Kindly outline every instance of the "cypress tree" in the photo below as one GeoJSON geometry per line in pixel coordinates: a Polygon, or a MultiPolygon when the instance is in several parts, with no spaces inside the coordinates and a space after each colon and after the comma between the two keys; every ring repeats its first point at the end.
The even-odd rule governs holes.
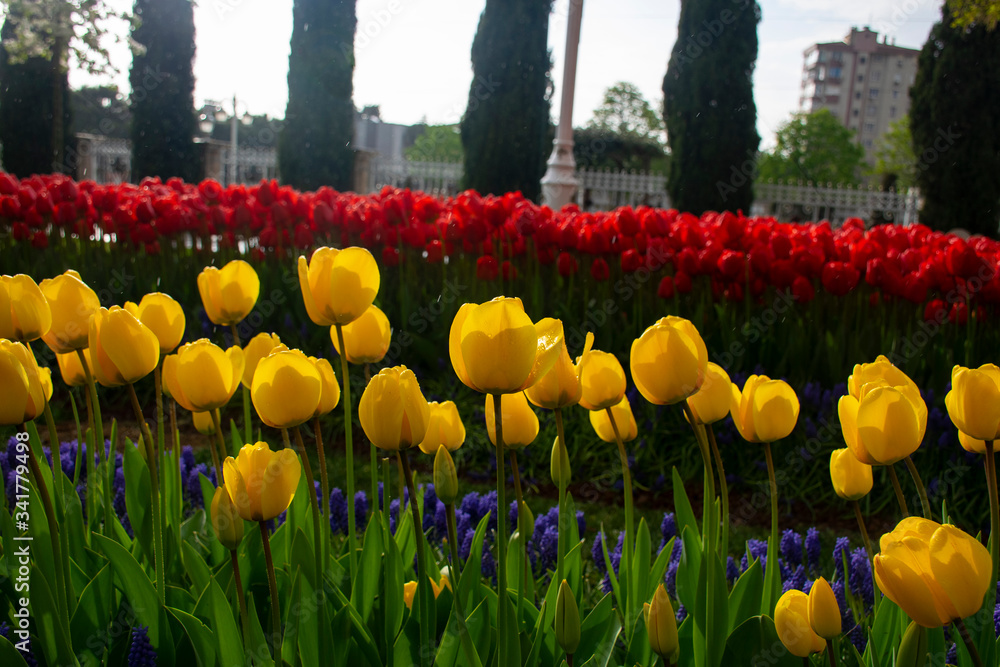
{"type": "MultiPolygon", "coordinates": [[[[54,67],[52,61],[41,57],[32,57],[22,62],[12,62],[11,54],[0,43],[0,142],[3,146],[0,161],[4,169],[19,176],[57,172],[73,172],[73,165],[67,165],[67,160],[60,158],[54,142],[56,134],[53,122],[55,95],[54,90],[57,86],[62,92],[63,100],[63,144],[69,143],[70,108],[67,73],[64,69],[54,67]]],[[[14,36],[16,18],[9,14],[0,32],[0,39],[6,41],[14,36]]]]}
{"type": "Polygon", "coordinates": [[[547,49],[548,23],[552,0],[487,0],[472,47],[473,78],[466,112],[461,124],[461,135],[464,152],[464,185],[482,192],[498,194],[519,190],[528,198],[536,200],[540,197],[540,182],[551,145],[549,128],[551,77],[551,60],[547,49]]]}
{"type": "Polygon", "coordinates": [[[752,201],[752,179],[744,165],[754,162],[760,139],[756,129],[756,108],[753,96],[752,77],[758,50],[757,27],[761,16],[759,4],[752,0],[682,0],[677,40],[672,50],[663,84],[664,112],[671,158],[667,187],[675,208],[699,214],[707,210],[748,210],[752,201]]]}
{"type": "Polygon", "coordinates": [[[351,189],[353,181],[353,132],[355,111],[353,103],[354,37],[356,26],[355,0],[295,0],[293,8],[293,27],[288,75],[288,100],[284,125],[279,141],[279,171],[283,182],[299,189],[315,190],[324,185],[343,191],[351,189]]]}
{"type": "Polygon", "coordinates": [[[195,52],[193,6],[191,0],[135,0],[134,12],[140,23],[133,31],[132,38],[145,50],[134,55],[130,73],[132,125],[131,130],[133,180],[148,176],[158,176],[165,180],[174,176],[196,181],[202,172],[196,156],[193,140],[196,124],[193,95],[194,79],[192,64],[195,52]]]}
{"type": "Polygon", "coordinates": [[[1000,116],[996,113],[1000,105],[1000,31],[989,31],[984,24],[974,24],[965,28],[952,26],[953,18],[947,2],[942,9],[942,19],[932,29],[919,57],[917,75],[911,91],[910,119],[914,150],[917,160],[917,182],[924,200],[920,221],[937,229],[965,228],[972,232],[996,237],[1000,220],[1000,116]]]}

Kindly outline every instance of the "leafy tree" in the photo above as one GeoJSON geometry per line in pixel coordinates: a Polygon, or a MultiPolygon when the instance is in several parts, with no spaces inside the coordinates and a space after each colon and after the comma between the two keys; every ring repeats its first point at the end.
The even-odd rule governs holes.
{"type": "Polygon", "coordinates": [[[116,86],[92,86],[70,91],[70,108],[72,112],[71,134],[87,133],[122,139],[128,139],[130,135],[131,113],[127,99],[119,92],[116,86]]]}
{"type": "Polygon", "coordinates": [[[1000,67],[993,65],[1000,62],[1000,31],[989,31],[983,24],[961,29],[953,27],[950,3],[942,7],[942,19],[933,28],[919,56],[916,80],[910,92],[912,101],[910,115],[914,151],[919,159],[917,181],[924,199],[921,222],[938,229],[965,228],[973,232],[996,236],[1000,219],[1000,114],[1000,67]]]}
{"type": "Polygon", "coordinates": [[[883,186],[893,185],[898,189],[905,189],[916,185],[917,167],[917,159],[914,153],[909,117],[906,116],[891,124],[889,130],[879,138],[874,154],[876,162],[873,173],[882,177],[883,186]]]}
{"type": "Polygon", "coordinates": [[[671,156],[668,188],[674,207],[698,214],[707,210],[740,209],[748,210],[752,200],[752,183],[740,167],[755,158],[760,139],[756,129],[756,106],[753,98],[752,77],[758,50],[757,26],[761,17],[760,6],[753,0],[698,0],[681,3],[677,40],[673,47],[663,84],[664,113],[671,156]]]}
{"type": "Polygon", "coordinates": [[[619,82],[605,90],[602,103],[594,112],[594,116],[588,127],[614,132],[623,136],[633,137],[663,144],[665,127],[663,120],[644,97],[635,85],[627,82],[619,82]]]}
{"type": "Polygon", "coordinates": [[[498,194],[518,190],[531,199],[538,199],[547,156],[550,148],[549,125],[551,81],[550,74],[551,62],[547,48],[548,22],[553,0],[487,0],[473,44],[471,54],[474,75],[465,116],[461,123],[461,136],[464,153],[464,185],[482,192],[498,194]]]}
{"type": "Polygon", "coordinates": [[[574,157],[579,168],[589,169],[636,170],[647,171],[654,170],[665,174],[667,163],[663,146],[651,137],[643,137],[636,134],[623,134],[607,129],[588,127],[574,130],[574,157]]]}
{"type": "Polygon", "coordinates": [[[0,50],[0,99],[0,140],[4,141],[4,161],[8,169],[22,169],[27,173],[72,170],[72,165],[66,165],[67,132],[69,120],[67,71],[69,62],[93,74],[109,73],[111,69],[107,48],[109,42],[122,40],[121,30],[110,30],[108,25],[130,17],[112,9],[105,0],[0,0],[0,8],[6,16],[0,50]]]}
{"type": "Polygon", "coordinates": [[[854,141],[853,132],[841,124],[828,108],[811,113],[795,113],[790,120],[781,125],[776,134],[776,145],[772,152],[763,154],[759,162],[759,175],[762,180],[803,181],[818,183],[858,183],[865,151],[854,141]]]}
{"type": "Polygon", "coordinates": [[[408,160],[417,161],[457,163],[462,162],[464,158],[459,127],[455,125],[438,125],[434,126],[426,126],[423,133],[419,135],[411,146],[405,149],[404,154],[408,160]]]}
{"type": "Polygon", "coordinates": [[[949,0],[949,4],[953,17],[953,26],[959,28],[967,28],[977,24],[984,25],[990,30],[995,29],[1000,19],[1000,0],[949,0]]]}
{"type": "Polygon", "coordinates": [[[288,99],[284,125],[279,141],[279,169],[283,181],[295,188],[313,190],[325,185],[348,191],[352,186],[354,157],[352,148],[355,108],[353,103],[354,35],[357,21],[355,0],[295,0],[293,7],[293,27],[288,76],[288,99]]]}
{"type": "Polygon", "coordinates": [[[193,60],[195,52],[193,7],[191,0],[135,0],[134,12],[138,22],[133,31],[133,41],[142,47],[134,54],[130,73],[132,124],[131,128],[133,177],[159,176],[164,180],[174,176],[197,181],[199,172],[193,140],[196,129],[193,94],[194,89],[193,60]]]}

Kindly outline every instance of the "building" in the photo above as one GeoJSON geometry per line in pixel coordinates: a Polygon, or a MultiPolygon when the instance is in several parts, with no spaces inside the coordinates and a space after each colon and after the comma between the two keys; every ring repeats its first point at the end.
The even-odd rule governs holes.
{"type": "Polygon", "coordinates": [[[888,43],[888,38],[878,39],[878,33],[866,27],[852,29],[842,42],[820,43],[805,49],[800,101],[800,110],[810,112],[825,108],[830,110],[843,124],[856,132],[855,136],[870,156],[880,136],[888,130],[891,124],[907,115],[910,104],[909,91],[915,80],[919,50],[901,47],[888,43]]]}

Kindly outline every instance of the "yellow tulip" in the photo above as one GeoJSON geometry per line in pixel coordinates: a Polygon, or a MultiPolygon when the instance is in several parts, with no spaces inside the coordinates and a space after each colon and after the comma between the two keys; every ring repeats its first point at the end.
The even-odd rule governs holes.
{"type": "Polygon", "coordinates": [[[63,274],[51,279],[43,280],[39,286],[50,307],[51,313],[51,328],[41,337],[55,353],[66,353],[88,347],[89,321],[93,313],[101,307],[100,302],[95,292],[81,280],[79,273],[73,270],[68,270],[63,274]]]}
{"type": "Polygon", "coordinates": [[[144,325],[126,310],[113,305],[110,309],[100,308],[90,320],[89,347],[95,380],[103,386],[119,386],[136,382],[152,372],[158,364],[160,352],[158,339],[154,332],[144,325]]]}
{"type": "Polygon", "coordinates": [[[811,627],[817,635],[827,640],[831,640],[840,635],[842,620],[838,603],[832,588],[825,578],[820,577],[814,581],[808,596],[808,615],[811,627]]]}
{"type": "Polygon", "coordinates": [[[734,384],[731,385],[731,395],[730,410],[734,422],[742,437],[749,442],[773,442],[788,436],[794,428],[799,414],[799,402],[795,393],[789,385],[782,380],[772,380],[766,376],[751,375],[747,380],[742,391],[734,384]]]}
{"type": "Polygon", "coordinates": [[[456,405],[453,401],[445,401],[441,403],[435,402],[428,402],[429,416],[427,429],[424,438],[419,444],[421,451],[427,454],[435,454],[438,447],[443,445],[451,452],[457,451],[465,441],[466,431],[456,405]]]}
{"type": "Polygon", "coordinates": [[[317,412],[321,402],[323,389],[323,379],[315,364],[299,350],[279,349],[260,361],[255,372],[251,392],[252,402],[262,421],[273,428],[290,428],[311,419],[317,412]]]}
{"type": "Polygon", "coordinates": [[[315,357],[309,357],[309,360],[313,363],[320,375],[322,383],[322,389],[320,402],[313,416],[316,417],[329,413],[339,404],[341,394],[341,390],[334,371],[330,362],[326,359],[319,359],[315,357]]]}
{"type": "Polygon", "coordinates": [[[697,392],[704,382],[708,361],[707,349],[701,335],[690,321],[676,316],[666,316],[651,326],[632,344],[630,358],[632,377],[641,394],[652,403],[661,405],[677,403],[697,392]]]}
{"type": "MultiPolygon", "coordinates": [[[[618,430],[623,442],[628,442],[634,440],[638,434],[637,424],[629,403],[628,398],[623,396],[622,400],[616,405],[611,408],[618,430]]],[[[616,442],[615,433],[606,410],[590,411],[590,423],[601,440],[612,443],[616,442]]]]}
{"type": "Polygon", "coordinates": [[[257,521],[267,521],[276,517],[288,508],[294,496],[301,473],[301,463],[292,449],[282,449],[273,453],[265,442],[258,442],[253,445],[247,444],[242,447],[236,458],[227,457],[223,466],[225,485],[239,514],[244,520],[257,521]]]}
{"type": "Polygon", "coordinates": [[[887,386],[909,386],[914,389],[918,389],[915,383],[903,372],[897,367],[884,355],[879,355],[873,363],[856,364],[851,375],[848,379],[848,394],[860,399],[861,387],[871,382],[880,382],[887,386]]]}
{"type": "MultiPolygon", "coordinates": [[[[354,364],[378,363],[383,359],[389,348],[391,339],[391,329],[387,316],[376,306],[370,305],[358,318],[341,327],[347,351],[347,361],[354,364]]],[[[336,326],[330,328],[331,340],[337,352],[341,353],[336,326]]]]}
{"type": "Polygon", "coordinates": [[[579,404],[590,410],[602,410],[619,404],[624,396],[626,385],[626,380],[622,366],[616,356],[610,353],[591,349],[580,358],[580,376],[582,388],[582,395],[579,404]]]}
{"type": "Polygon", "coordinates": [[[0,338],[0,425],[19,425],[35,418],[43,412],[46,400],[45,389],[37,363],[30,349],[21,343],[0,338]]]}
{"type": "Polygon", "coordinates": [[[676,617],[665,588],[661,582],[657,588],[650,603],[644,603],[643,607],[644,619],[648,637],[653,652],[663,658],[667,665],[677,661],[679,646],[676,617]]]}
{"type": "Polygon", "coordinates": [[[958,432],[959,442],[963,449],[971,453],[982,454],[986,454],[986,441],[973,438],[960,430],[958,432]]]}
{"type": "Polygon", "coordinates": [[[210,507],[211,521],[219,542],[227,549],[231,551],[237,549],[244,535],[244,521],[230,495],[224,485],[216,488],[210,507]]]}
{"type": "Polygon", "coordinates": [[[23,274],[12,276],[0,275],[0,337],[14,341],[29,342],[37,339],[48,333],[52,324],[52,314],[48,302],[39,287],[31,277],[23,274]]]}
{"type": "MultiPolygon", "coordinates": [[[[583,389],[580,378],[580,359],[588,354],[592,347],[594,339],[593,333],[587,332],[583,353],[575,364],[571,360],[565,342],[562,322],[558,320],[551,320],[556,328],[558,337],[562,340],[554,365],[532,385],[525,389],[528,400],[536,406],[547,409],[565,408],[579,403],[582,396],[583,389]]],[[[548,319],[542,319],[536,326],[548,327],[548,319]]]]}
{"type": "Polygon", "coordinates": [[[52,376],[51,368],[47,367],[38,367],[39,381],[42,385],[44,398],[46,402],[50,401],[53,393],[52,376]]]}
{"type": "MultiPolygon", "coordinates": [[[[539,419],[528,403],[523,391],[513,394],[503,395],[501,399],[503,443],[505,449],[515,449],[525,447],[533,442],[539,433],[539,419]]],[[[492,444],[496,446],[495,414],[492,396],[486,396],[485,416],[488,435],[492,444]]]]}
{"type": "Polygon", "coordinates": [[[869,493],[873,486],[872,466],[859,461],[848,447],[832,451],[830,462],[830,471],[833,487],[838,496],[846,500],[855,501],[860,499],[869,493]]]}
{"type": "Polygon", "coordinates": [[[350,247],[342,250],[328,247],[322,247],[315,250],[310,260],[301,255],[298,260],[298,276],[303,299],[309,318],[319,326],[346,325],[359,318],[372,304],[380,287],[380,276],[377,264],[369,251],[359,247],[350,247]]]}
{"type": "Polygon", "coordinates": [[[727,372],[715,363],[709,362],[707,368],[704,381],[699,391],[687,399],[689,407],[696,422],[702,424],[712,424],[725,418],[730,412],[732,382],[727,372]]]}
{"type": "Polygon", "coordinates": [[[359,416],[364,431],[368,438],[375,446],[388,451],[404,450],[421,442],[426,435],[430,414],[430,410],[413,372],[404,366],[383,369],[372,378],[362,395],[359,406],[359,416]]]}
{"type": "MultiPolygon", "coordinates": [[[[80,361],[79,356],[75,351],[63,354],[56,354],[57,361],[60,371],[64,383],[71,387],[80,386],[86,386],[86,374],[80,361]]],[[[89,368],[93,367],[89,349],[84,349],[83,353],[89,368]]]]}
{"type": "Polygon", "coordinates": [[[439,445],[435,458],[433,468],[433,480],[435,492],[439,500],[447,505],[454,503],[458,496],[457,470],[448,449],[443,445],[439,445]]]}
{"type": "Polygon", "coordinates": [[[185,332],[186,320],[183,309],[179,303],[167,294],[156,292],[146,294],[137,305],[133,302],[126,302],[124,308],[142,323],[153,331],[159,342],[161,356],[173,351],[180,342],[185,332]]]}
{"type": "Polygon", "coordinates": [[[193,425],[198,432],[204,435],[214,435],[215,431],[214,420],[211,412],[193,412],[192,417],[193,425]]]}
{"type": "Polygon", "coordinates": [[[879,589],[917,623],[927,628],[935,628],[972,615],[980,609],[991,580],[992,561],[989,551],[976,539],[953,526],[915,517],[908,517],[900,522],[895,529],[880,538],[880,553],[874,557],[874,573],[879,589]]]}
{"type": "Polygon", "coordinates": [[[804,659],[813,653],[821,653],[826,647],[826,640],[818,635],[811,627],[809,617],[809,598],[805,593],[794,589],[786,592],[778,599],[774,614],[775,626],[779,639],[788,651],[793,655],[804,659]]]}
{"type": "Polygon", "coordinates": [[[242,350],[238,346],[234,346],[225,351],[204,338],[180,347],[177,352],[164,358],[162,373],[163,386],[179,405],[192,412],[204,412],[220,408],[226,404],[239,386],[243,371],[244,363],[242,350]]]}
{"type": "Polygon", "coordinates": [[[993,364],[986,364],[977,369],[970,369],[955,365],[952,372],[952,387],[945,397],[945,402],[950,418],[958,429],[974,439],[983,441],[1000,439],[1000,368],[993,364]]]}
{"type": "Polygon", "coordinates": [[[480,305],[467,303],[460,308],[453,321],[449,336],[449,353],[455,372],[461,381],[474,390],[489,394],[517,393],[531,386],[549,371],[556,361],[562,340],[561,326],[556,320],[544,319],[534,324],[524,311],[522,302],[516,298],[499,297],[480,305]]]}
{"type": "Polygon", "coordinates": [[[242,385],[248,389],[252,387],[254,374],[259,362],[282,344],[278,334],[260,333],[252,338],[243,349],[245,363],[242,378],[242,385]]]}
{"type": "MultiPolygon", "coordinates": [[[[409,581],[404,584],[403,589],[403,595],[404,603],[408,609],[412,609],[412,605],[418,583],[415,581],[409,581]]],[[[441,580],[437,582],[430,578],[431,587],[436,600],[444,587],[451,589],[450,583],[446,576],[442,575],[441,580]]]]}
{"type": "Polygon", "coordinates": [[[203,305],[208,317],[214,324],[226,326],[238,324],[251,312],[258,299],[260,290],[260,282],[256,272],[251,265],[242,260],[232,260],[221,269],[214,267],[207,267],[198,275],[197,282],[203,305]]]}
{"type": "Polygon", "coordinates": [[[842,396],[838,404],[838,413],[845,441],[858,460],[870,465],[889,465],[905,458],[917,450],[923,439],[927,421],[927,408],[915,385],[887,386],[884,380],[875,380],[861,386],[857,397],[852,395],[842,396]]]}

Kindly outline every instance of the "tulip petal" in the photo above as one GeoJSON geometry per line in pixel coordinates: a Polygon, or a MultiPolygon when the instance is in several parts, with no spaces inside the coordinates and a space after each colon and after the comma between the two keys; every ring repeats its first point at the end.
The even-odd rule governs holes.
{"type": "Polygon", "coordinates": [[[743,394],[734,382],[731,386],[730,414],[737,429],[743,439],[749,442],[756,442],[756,436],[752,421],[744,421],[743,416],[743,394]]]}
{"type": "Polygon", "coordinates": [[[420,389],[416,378],[413,372],[407,369],[402,372],[399,379],[404,418],[402,427],[401,443],[410,446],[420,443],[426,435],[429,419],[429,407],[420,389]]]}
{"type": "MultiPolygon", "coordinates": [[[[233,457],[227,457],[223,464],[223,472],[226,488],[241,517],[245,520],[259,520],[253,515],[255,514],[247,488],[246,482],[233,457]]],[[[251,446],[247,444],[244,449],[251,446]]]]}
{"type": "Polygon", "coordinates": [[[449,354],[452,365],[459,379],[467,386],[475,390],[479,391],[479,389],[471,383],[462,353],[461,342],[461,333],[466,320],[471,312],[478,304],[466,303],[460,307],[453,320],[449,333],[449,354]]]}
{"type": "Polygon", "coordinates": [[[379,448],[391,451],[397,451],[400,445],[399,441],[403,423],[404,411],[401,388],[397,379],[383,371],[372,378],[359,403],[359,416],[363,429],[369,440],[379,448]]]}
{"type": "Polygon", "coordinates": [[[770,380],[762,383],[757,387],[753,395],[753,416],[754,428],[758,439],[763,442],[773,442],[787,437],[795,427],[799,413],[799,402],[794,392],[788,384],[780,380],[770,380]]]}
{"type": "Polygon", "coordinates": [[[461,340],[462,359],[476,361],[472,364],[465,364],[472,385],[485,393],[511,393],[519,390],[528,379],[534,365],[538,343],[536,328],[519,303],[511,299],[496,299],[471,309],[462,327],[461,340]]]}
{"type": "Polygon", "coordinates": [[[301,474],[301,464],[298,457],[292,449],[283,449],[273,453],[268,462],[263,474],[260,495],[261,501],[261,512],[265,520],[276,517],[288,508],[293,498],[298,485],[301,474]]]}
{"type": "Polygon", "coordinates": [[[901,541],[882,545],[881,553],[875,556],[874,570],[876,581],[880,590],[907,613],[909,617],[923,627],[932,628],[940,627],[950,622],[946,612],[928,584],[931,574],[929,570],[929,554],[926,544],[910,538],[908,545],[901,541]]]}
{"type": "Polygon", "coordinates": [[[913,453],[920,445],[922,438],[918,416],[912,402],[896,387],[877,387],[866,393],[860,403],[857,416],[858,436],[871,458],[880,463],[888,465],[901,460],[913,453]]]}
{"type": "Polygon", "coordinates": [[[7,425],[19,425],[25,421],[25,416],[29,403],[29,380],[26,372],[19,361],[13,354],[0,350],[0,387],[3,387],[3,394],[4,400],[0,401],[0,424],[7,425]]]}
{"type": "Polygon", "coordinates": [[[937,583],[947,594],[955,609],[956,618],[963,618],[973,615],[979,610],[990,583],[992,564],[990,552],[976,539],[951,525],[942,525],[931,538],[929,545],[931,570],[937,583]]]}
{"type": "Polygon", "coordinates": [[[534,363],[527,379],[521,389],[530,387],[551,370],[559,357],[560,353],[565,349],[564,340],[563,325],[561,321],[553,318],[544,318],[535,323],[535,328],[537,336],[537,345],[534,363]]]}

